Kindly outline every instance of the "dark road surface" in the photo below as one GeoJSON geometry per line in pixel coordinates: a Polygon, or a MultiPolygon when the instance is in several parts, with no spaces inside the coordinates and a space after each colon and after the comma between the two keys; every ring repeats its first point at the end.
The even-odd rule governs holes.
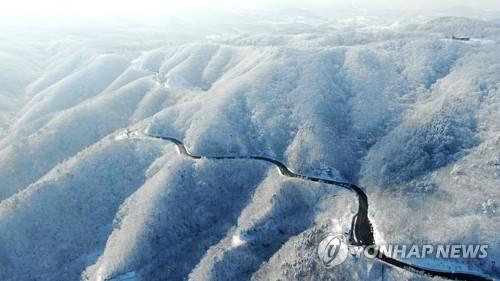
{"type": "MultiPolygon", "coordinates": [[[[283,176],[321,183],[338,186],[349,190],[355,192],[358,198],[358,211],[354,216],[351,223],[351,232],[350,243],[355,246],[360,246],[364,248],[371,246],[376,246],[373,234],[373,228],[368,216],[368,198],[364,191],[359,187],[351,183],[302,175],[294,172],[281,162],[272,158],[261,156],[201,156],[192,154],[188,151],[183,142],[175,138],[163,136],[147,135],[146,134],[137,135],[137,131],[127,131],[127,136],[131,138],[130,133],[135,133],[138,137],[146,137],[164,140],[174,143],[177,147],[180,154],[195,159],[199,159],[203,158],[208,159],[224,160],[239,159],[248,159],[264,161],[275,165],[283,176]]],[[[379,252],[375,247],[374,251],[377,251],[376,258],[381,261],[396,267],[433,276],[437,276],[454,280],[469,280],[473,281],[494,280],[487,277],[465,272],[449,272],[432,269],[410,264],[404,262],[387,256],[379,252]]]]}

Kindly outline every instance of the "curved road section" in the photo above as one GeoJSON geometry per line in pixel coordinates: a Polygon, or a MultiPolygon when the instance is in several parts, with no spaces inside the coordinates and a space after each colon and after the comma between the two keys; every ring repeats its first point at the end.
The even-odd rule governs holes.
{"type": "Polygon", "coordinates": [[[341,187],[349,190],[355,192],[358,198],[358,211],[353,217],[351,225],[350,243],[355,246],[360,246],[364,248],[371,246],[372,250],[377,259],[393,266],[407,270],[428,275],[433,277],[437,276],[453,280],[467,280],[473,281],[494,280],[488,277],[470,273],[462,272],[450,272],[437,270],[407,263],[387,256],[377,250],[373,233],[373,228],[368,216],[368,198],[364,191],[358,186],[348,182],[344,182],[298,174],[290,169],[280,161],[264,156],[206,156],[196,155],[189,152],[183,142],[173,137],[143,134],[134,130],[127,130],[126,134],[128,138],[138,137],[159,139],[167,141],[176,145],[179,153],[193,159],[199,159],[203,158],[207,159],[220,160],[243,159],[264,161],[275,165],[283,176],[332,185],[341,187]]]}

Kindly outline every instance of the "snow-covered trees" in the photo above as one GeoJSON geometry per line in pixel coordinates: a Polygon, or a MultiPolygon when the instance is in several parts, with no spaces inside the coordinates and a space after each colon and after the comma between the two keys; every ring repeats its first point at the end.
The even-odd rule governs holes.
{"type": "MultiPolygon", "coordinates": [[[[181,138],[193,153],[203,155],[257,155],[277,158],[298,172],[358,182],[367,190],[377,242],[461,242],[498,244],[500,228],[499,205],[500,94],[499,27],[497,23],[444,17],[424,24],[377,26],[351,25],[327,20],[323,25],[269,22],[262,25],[215,29],[229,34],[177,43],[187,38],[172,31],[161,37],[153,27],[144,43],[127,37],[128,31],[112,29],[115,40],[91,41],[78,32],[72,40],[36,39],[16,53],[2,41],[0,48],[0,136],[0,280],[68,279],[167,280],[303,279],[307,277],[357,280],[380,276],[385,269],[371,261],[350,259],[338,270],[323,272],[309,251],[325,231],[346,231],[357,205],[351,193],[301,181],[283,179],[266,164],[249,161],[190,160],[178,155],[174,147],[159,140],[125,137],[123,130],[133,127],[153,134],[181,138]],[[468,31],[476,40],[457,42],[448,39],[449,30],[468,31]]],[[[458,261],[476,270],[495,273],[500,252],[494,249],[486,261],[458,261]]],[[[398,271],[388,271],[396,279],[407,278],[398,271]]]]}

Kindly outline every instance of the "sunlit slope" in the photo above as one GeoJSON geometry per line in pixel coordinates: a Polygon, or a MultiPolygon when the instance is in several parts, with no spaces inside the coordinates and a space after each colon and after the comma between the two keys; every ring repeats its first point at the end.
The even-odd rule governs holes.
{"type": "MultiPolygon", "coordinates": [[[[301,280],[306,276],[359,280],[387,274],[398,280],[415,276],[368,260],[349,259],[340,268],[326,272],[315,259],[315,244],[327,231],[346,232],[357,207],[352,193],[321,185],[286,179],[268,165],[251,161],[191,160],[177,154],[175,147],[161,140],[127,137],[126,128],[133,128],[155,135],[172,136],[183,140],[191,152],[202,155],[261,155],[278,159],[297,172],[357,182],[366,189],[377,242],[499,244],[500,223],[498,212],[500,172],[500,95],[499,26],[491,22],[474,21],[474,41],[462,42],[449,39],[448,33],[455,25],[460,31],[470,20],[445,18],[420,25],[385,29],[303,28],[299,30],[233,37],[182,44],[167,44],[160,48],[139,50],[92,48],[62,41],[36,56],[44,57],[43,65],[28,72],[25,80],[13,74],[2,80],[24,83],[22,87],[0,93],[6,116],[0,146],[0,280],[111,280],[181,280],[265,280],[272,279],[301,280]]],[[[454,262],[488,274],[498,273],[499,251],[492,247],[486,260],[460,260],[454,262]]],[[[18,58],[9,55],[5,68],[12,69],[18,58]]]]}

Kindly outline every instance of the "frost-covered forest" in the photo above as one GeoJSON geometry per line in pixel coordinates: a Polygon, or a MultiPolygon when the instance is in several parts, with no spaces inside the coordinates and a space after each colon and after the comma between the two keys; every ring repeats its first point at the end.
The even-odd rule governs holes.
{"type": "Polygon", "coordinates": [[[60,26],[50,25],[27,29],[13,25],[0,28],[0,280],[426,280],[430,278],[361,258],[350,257],[341,265],[327,271],[316,261],[316,246],[324,233],[348,231],[358,205],[354,193],[327,185],[282,177],[273,165],[249,160],[193,160],[178,154],[173,144],[157,139],[126,137],[127,128],[183,140],[191,152],[201,155],[257,155],[273,157],[297,172],[357,183],[364,188],[370,202],[369,214],[377,243],[465,243],[490,245],[487,259],[428,260],[424,263],[446,270],[465,270],[500,277],[500,20],[445,16],[401,19],[353,18],[339,20],[295,10],[279,15],[234,14],[211,18],[211,24],[174,18],[147,24],[127,22],[60,26]],[[452,35],[470,35],[470,41],[451,40],[452,35]]]}

